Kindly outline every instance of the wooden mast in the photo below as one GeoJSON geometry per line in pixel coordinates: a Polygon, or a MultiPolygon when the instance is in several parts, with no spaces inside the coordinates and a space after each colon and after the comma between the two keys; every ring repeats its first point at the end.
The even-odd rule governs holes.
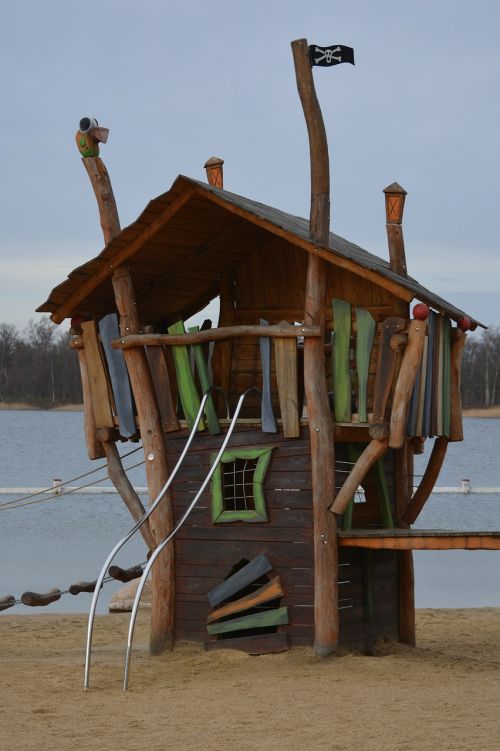
{"type": "MultiPolygon", "coordinates": [[[[156,498],[168,477],[168,468],[165,443],[155,391],[144,348],[138,347],[123,351],[136,404],[144,452],[150,502],[156,498]]],[[[173,646],[174,602],[174,575],[173,544],[171,543],[159,557],[153,570],[152,579],[152,602],[150,644],[150,654],[156,654],[173,646]]],[[[107,245],[120,231],[119,217],[109,175],[105,166],[99,157],[98,141],[101,134],[90,129],[84,134],[79,130],[76,135],[76,141],[82,155],[82,161],[91,182],[97,201],[104,240],[107,245]]],[[[140,333],[140,325],[130,271],[124,266],[120,266],[111,273],[116,303],[120,316],[120,331],[122,336],[140,333]]],[[[150,518],[150,526],[156,544],[160,543],[172,529],[172,512],[170,498],[166,497],[150,518]]]]}
{"type": "MultiPolygon", "coordinates": [[[[402,223],[406,192],[398,183],[394,182],[384,189],[385,201],[387,235],[391,270],[402,276],[407,276],[407,270],[402,223]]],[[[399,636],[401,642],[415,646],[414,564],[412,550],[400,550],[398,554],[399,594],[399,636]]],[[[413,484],[413,477],[409,477],[413,466],[413,446],[407,439],[394,451],[394,460],[396,487],[396,505],[397,523],[399,527],[407,528],[408,524],[404,517],[410,498],[408,487],[413,484]]],[[[407,318],[409,314],[408,303],[398,300],[395,313],[407,318]]],[[[394,402],[397,407],[395,395],[394,402]]]]}
{"type": "MultiPolygon", "coordinates": [[[[308,326],[319,325],[323,335],[319,338],[304,338],[304,386],[307,405],[311,448],[311,464],[314,523],[315,586],[314,605],[315,631],[315,653],[323,657],[337,651],[339,638],[338,593],[338,557],[336,517],[327,510],[335,495],[333,423],[330,410],[325,373],[324,338],[327,287],[326,262],[317,255],[309,254],[306,285],[304,323],[308,326]]],[[[292,46],[297,86],[305,117],[310,144],[311,181],[310,237],[313,242],[326,248],[329,243],[330,204],[330,185],[328,148],[323,120],[314,85],[307,40],[301,39],[292,42],[292,46]]]]}

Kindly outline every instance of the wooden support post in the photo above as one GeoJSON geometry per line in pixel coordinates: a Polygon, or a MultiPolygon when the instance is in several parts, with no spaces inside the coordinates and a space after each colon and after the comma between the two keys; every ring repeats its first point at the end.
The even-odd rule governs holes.
{"type": "MultiPolygon", "coordinates": [[[[157,497],[168,476],[168,468],[165,442],[161,425],[161,419],[144,347],[125,350],[125,359],[136,404],[146,463],[146,472],[151,502],[157,497]]],[[[174,582],[173,541],[160,555],[153,569],[152,580],[152,601],[150,643],[150,654],[158,654],[165,648],[173,648],[174,610],[175,595],[174,582]]],[[[105,243],[109,243],[120,231],[118,213],[110,179],[105,166],[98,157],[89,157],[82,160],[91,182],[97,201],[105,243]]],[[[140,333],[140,326],[130,272],[126,267],[120,266],[113,271],[112,280],[117,307],[120,315],[120,328],[121,336],[140,333]]],[[[150,518],[150,526],[155,542],[160,543],[172,529],[172,511],[170,498],[168,494],[150,518]]]]}
{"type": "MultiPolygon", "coordinates": [[[[146,472],[151,503],[155,499],[169,476],[165,441],[161,424],[161,420],[153,383],[144,348],[132,348],[124,351],[126,363],[136,404],[146,463],[146,472]]],[[[174,565],[172,540],[158,558],[152,571],[152,601],[150,647],[151,654],[158,654],[166,648],[173,648],[174,608],[174,565]]],[[[140,330],[131,277],[128,269],[121,267],[114,271],[112,279],[116,302],[120,317],[121,334],[138,334],[140,330]]],[[[150,517],[150,526],[157,545],[171,532],[173,522],[170,495],[167,496],[150,517]]]]}
{"type": "MultiPolygon", "coordinates": [[[[307,338],[304,343],[304,387],[307,404],[311,451],[311,464],[314,525],[315,581],[314,613],[315,623],[315,652],[321,656],[326,656],[337,651],[339,638],[337,526],[335,516],[327,511],[335,495],[333,423],[330,410],[327,388],[323,334],[321,338],[307,338]]],[[[329,246],[330,191],[328,149],[323,120],[316,95],[308,52],[307,39],[292,41],[297,86],[305,117],[309,138],[311,165],[311,195],[310,236],[312,241],[323,246],[329,246]]],[[[324,333],[327,289],[325,261],[315,254],[309,254],[306,285],[304,323],[308,325],[319,325],[324,333]]]]}
{"type": "MultiPolygon", "coordinates": [[[[415,646],[415,611],[413,555],[411,550],[400,550],[398,554],[399,604],[399,636],[400,642],[415,646]]],[[[411,495],[410,487],[413,480],[413,455],[411,443],[407,440],[405,445],[394,452],[395,472],[396,502],[397,526],[401,528],[408,528],[408,523],[403,520],[403,516],[408,506],[411,495]],[[412,474],[409,482],[408,474],[412,474]]]]}
{"type": "MultiPolygon", "coordinates": [[[[142,517],[145,512],[144,508],[131,483],[125,472],[115,443],[111,441],[103,441],[102,446],[106,456],[109,476],[135,521],[142,517]]],[[[140,531],[145,542],[150,551],[157,547],[149,527],[148,520],[141,526],[140,531]]]]}
{"type": "Polygon", "coordinates": [[[427,322],[419,320],[412,320],[409,325],[408,342],[404,352],[402,364],[394,392],[390,423],[390,431],[389,446],[393,448],[400,448],[404,445],[408,408],[418,369],[421,365],[422,355],[427,328],[427,322]]]}

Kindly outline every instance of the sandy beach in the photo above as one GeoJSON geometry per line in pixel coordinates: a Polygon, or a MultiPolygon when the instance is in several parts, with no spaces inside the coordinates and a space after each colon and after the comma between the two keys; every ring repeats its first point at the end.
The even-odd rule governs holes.
{"type": "Polygon", "coordinates": [[[438,750],[500,749],[500,609],[474,609],[466,610],[424,610],[418,612],[418,647],[414,649],[383,642],[375,656],[346,655],[321,661],[305,648],[282,654],[254,657],[233,651],[206,653],[196,645],[184,644],[158,659],[147,655],[147,610],[142,612],[136,636],[130,691],[124,695],[121,685],[127,614],[101,615],[96,624],[92,687],[85,693],[81,687],[86,617],[69,615],[0,616],[0,686],[3,747],[6,751],[89,749],[97,751],[158,750],[162,749],[254,751],[352,749],[357,751],[434,749],[438,750]]]}

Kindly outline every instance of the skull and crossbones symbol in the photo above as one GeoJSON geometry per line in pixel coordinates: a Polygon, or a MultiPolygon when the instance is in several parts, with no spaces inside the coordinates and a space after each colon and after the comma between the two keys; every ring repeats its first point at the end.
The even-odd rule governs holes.
{"type": "Polygon", "coordinates": [[[341,51],[340,45],[333,49],[323,49],[316,46],[315,51],[316,53],[320,53],[321,57],[316,57],[314,62],[317,64],[325,60],[327,64],[331,64],[334,61],[340,63],[342,59],[341,55],[339,56],[335,56],[334,53],[341,51]]]}

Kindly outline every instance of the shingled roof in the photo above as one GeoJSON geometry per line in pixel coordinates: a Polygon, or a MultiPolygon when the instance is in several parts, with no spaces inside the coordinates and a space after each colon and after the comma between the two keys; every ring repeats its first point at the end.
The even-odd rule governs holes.
{"type": "Polygon", "coordinates": [[[100,315],[109,312],[114,300],[111,284],[111,274],[116,267],[125,263],[130,268],[138,300],[150,320],[158,318],[160,309],[162,319],[184,317],[198,310],[218,294],[218,280],[228,263],[238,263],[250,254],[256,243],[268,241],[270,236],[278,237],[308,252],[318,253],[327,261],[369,279],[407,301],[415,298],[426,303],[436,310],[456,320],[468,315],[472,322],[482,326],[480,322],[421,285],[414,278],[401,276],[392,271],[388,262],[335,234],[330,232],[328,248],[317,246],[309,240],[309,221],[261,203],[180,175],[169,191],[152,200],[136,221],[120,232],[97,257],[70,272],[67,279],[53,289],[46,301],[37,308],[37,312],[49,312],[57,324],[67,317],[79,314],[100,315]]]}

